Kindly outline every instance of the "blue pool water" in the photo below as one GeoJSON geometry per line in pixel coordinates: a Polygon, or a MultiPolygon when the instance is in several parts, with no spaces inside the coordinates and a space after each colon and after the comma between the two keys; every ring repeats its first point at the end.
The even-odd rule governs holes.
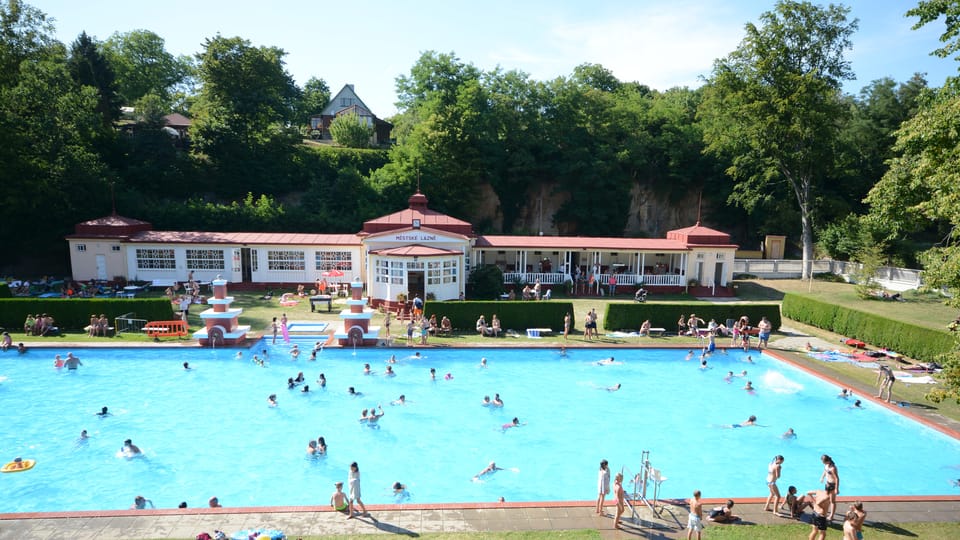
{"type": "Polygon", "coordinates": [[[960,476],[960,442],[867,402],[864,410],[847,409],[853,402],[836,398],[838,389],[772,358],[755,354],[751,365],[741,352],[713,356],[710,370],[700,370],[697,360],[684,361],[685,351],[579,349],[563,357],[549,349],[423,349],[424,359],[405,359],[416,349],[325,350],[314,363],[306,360],[314,340],[300,339],[301,359],[291,362],[288,346],[261,341],[236,360],[236,349],[73,349],[84,365],[76,372],[56,371],[51,364],[55,351],[34,349],[24,356],[0,353],[0,408],[5,415],[0,432],[0,462],[19,456],[38,460],[32,471],[0,475],[0,512],[48,511],[127,508],[138,493],[150,498],[158,507],[203,506],[213,494],[226,506],[326,505],[336,480],[345,481],[350,462],[359,462],[364,500],[367,504],[453,502],[594,500],[598,462],[605,457],[614,471],[626,469],[628,478],[640,470],[641,451],[649,449],[651,463],[669,479],[661,486],[664,497],[685,497],[696,488],[709,497],[766,496],[765,469],[773,455],[784,454],[782,490],[792,483],[802,490],[815,489],[822,469],[818,456],[832,454],[841,474],[841,495],[913,495],[957,493],[948,480],[960,476]],[[382,402],[386,414],[375,429],[357,423],[360,410],[382,402]],[[305,446],[318,436],[325,436],[330,454],[316,459],[306,458],[305,446]],[[286,379],[303,371],[313,392],[287,391],[286,379]],[[144,457],[128,460],[116,454],[127,437],[144,451],[144,457]],[[757,393],[742,391],[744,379],[723,380],[727,371],[747,371],[757,393]],[[478,483],[471,478],[493,459],[504,469],[478,483]],[[396,480],[408,485],[410,498],[397,501],[389,488],[396,480]],[[502,409],[481,407],[482,397],[499,393],[506,404],[502,409]],[[392,379],[382,375],[391,351],[401,357],[392,379]],[[269,367],[254,366],[249,357],[265,348],[269,351],[269,367]],[[760,427],[727,428],[756,414],[760,427]],[[597,365],[595,361],[613,355],[623,364],[597,365]],[[784,441],[780,435],[791,426],[800,436],[784,441]],[[323,371],[328,387],[321,391],[314,382],[323,371]],[[268,408],[267,395],[277,393],[279,407],[268,408]],[[401,393],[407,395],[408,405],[390,406],[401,393]],[[103,419],[94,415],[105,405],[114,415],[103,419]],[[92,436],[84,444],[75,441],[83,428],[92,436]],[[525,425],[503,431],[514,416],[525,425]],[[377,375],[363,376],[363,364],[369,362],[377,375]],[[346,394],[351,385],[364,394],[357,399],[346,394]],[[605,388],[619,383],[622,389],[609,393],[605,388]],[[431,366],[437,370],[437,381],[428,377],[431,366]],[[184,372],[184,360],[195,369],[184,372]]]}

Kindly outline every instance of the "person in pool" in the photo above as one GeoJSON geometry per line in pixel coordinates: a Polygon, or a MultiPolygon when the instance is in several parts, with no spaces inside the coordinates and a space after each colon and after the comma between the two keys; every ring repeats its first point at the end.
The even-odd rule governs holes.
{"type": "Polygon", "coordinates": [[[294,381],[297,385],[301,384],[305,381],[305,377],[302,371],[297,373],[298,374],[294,380],[294,381]]]}
{"type": "Polygon", "coordinates": [[[519,417],[514,417],[512,421],[508,423],[503,424],[501,427],[502,430],[505,431],[511,428],[519,427],[521,424],[518,418],[519,417]]]}
{"type": "Polygon", "coordinates": [[[192,370],[192,368],[190,367],[188,362],[184,362],[183,365],[183,369],[187,371],[192,370]]]}
{"type": "Polygon", "coordinates": [[[269,407],[276,407],[277,405],[277,398],[276,394],[272,394],[268,396],[268,403],[269,407]]]}
{"type": "Polygon", "coordinates": [[[744,390],[749,391],[754,391],[755,389],[752,385],[752,381],[750,381],[748,380],[743,388],[744,390]]]}
{"type": "Polygon", "coordinates": [[[491,461],[486,468],[477,473],[474,477],[475,480],[478,480],[483,477],[494,473],[499,470],[503,470],[502,468],[498,467],[494,461],[491,461]]]}
{"type": "Polygon", "coordinates": [[[326,384],[326,380],[325,376],[322,372],[318,377],[317,382],[321,388],[325,388],[326,384]]]}
{"type": "Polygon", "coordinates": [[[396,376],[396,374],[393,370],[392,366],[391,365],[387,365],[385,371],[384,376],[388,377],[392,377],[396,376]]]}
{"type": "Polygon", "coordinates": [[[492,403],[489,396],[484,396],[483,401],[482,399],[481,405],[485,407],[488,407],[492,405],[492,403]]]}
{"type": "Polygon", "coordinates": [[[732,424],[728,427],[735,428],[739,428],[743,427],[756,426],[757,416],[751,415],[747,420],[739,424],[732,424]]]}
{"type": "Polygon", "coordinates": [[[61,355],[57,354],[55,357],[54,364],[53,364],[55,368],[59,369],[63,367],[64,367],[65,363],[63,359],[62,360],[61,355]]]}
{"type": "Polygon", "coordinates": [[[130,508],[133,509],[145,509],[147,504],[149,504],[151,508],[155,508],[154,504],[153,504],[152,500],[146,498],[141,495],[137,495],[133,503],[130,508]]]}
{"type": "Polygon", "coordinates": [[[96,413],[97,416],[103,418],[110,416],[112,416],[112,415],[109,411],[107,406],[102,407],[102,408],[100,412],[96,413]]]}
{"type": "Polygon", "coordinates": [[[363,395],[361,392],[356,391],[354,387],[352,387],[352,386],[348,388],[348,395],[352,396],[353,397],[359,397],[363,395]]]}
{"type": "Polygon", "coordinates": [[[618,391],[621,387],[621,383],[617,383],[616,385],[608,387],[605,389],[609,392],[613,392],[618,391]]]}
{"type": "Polygon", "coordinates": [[[397,399],[391,402],[391,405],[405,405],[407,402],[404,394],[401,394],[397,399]]]}
{"type": "Polygon", "coordinates": [[[795,432],[793,428],[789,428],[786,432],[782,434],[781,438],[784,439],[793,439],[797,438],[797,434],[795,432]]]}
{"type": "Polygon", "coordinates": [[[493,406],[498,407],[503,407],[504,404],[498,393],[496,393],[494,398],[493,401],[493,406]]]}
{"type": "Polygon", "coordinates": [[[370,364],[369,363],[365,363],[364,366],[363,374],[366,375],[371,375],[373,372],[371,370],[370,364]]]}
{"type": "Polygon", "coordinates": [[[123,454],[129,456],[133,456],[143,454],[140,448],[134,444],[133,444],[131,439],[126,439],[121,450],[123,454]]]}
{"type": "Polygon", "coordinates": [[[482,368],[486,368],[487,366],[487,360],[484,356],[482,359],[481,357],[480,366],[482,368]]]}
{"type": "Polygon", "coordinates": [[[436,378],[436,372],[435,368],[430,368],[430,376],[431,380],[435,380],[436,378]]]}
{"type": "Polygon", "coordinates": [[[323,436],[319,436],[317,439],[317,453],[321,455],[325,455],[327,451],[327,445],[323,436]]]}

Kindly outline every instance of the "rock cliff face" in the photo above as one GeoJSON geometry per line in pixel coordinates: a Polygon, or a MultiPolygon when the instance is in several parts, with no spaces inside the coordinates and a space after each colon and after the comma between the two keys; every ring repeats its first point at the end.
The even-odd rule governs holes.
{"type": "MultiPolygon", "coordinates": [[[[469,218],[474,224],[487,223],[494,234],[530,234],[535,235],[542,231],[544,235],[569,234],[554,223],[553,217],[556,212],[568,199],[568,195],[564,193],[552,193],[551,187],[544,185],[529,188],[528,204],[522,209],[513,231],[503,231],[503,220],[499,208],[499,200],[493,189],[487,184],[480,188],[480,201],[476,208],[476,215],[469,218]]],[[[640,237],[663,238],[667,231],[693,225],[697,220],[698,194],[692,193],[679,204],[672,204],[664,199],[658,197],[651,191],[635,185],[631,192],[631,206],[623,233],[624,237],[640,237]]]]}

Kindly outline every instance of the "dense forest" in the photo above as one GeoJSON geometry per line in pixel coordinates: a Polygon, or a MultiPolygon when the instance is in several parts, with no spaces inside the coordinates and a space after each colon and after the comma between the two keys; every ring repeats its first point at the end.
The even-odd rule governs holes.
{"type": "MultiPolygon", "coordinates": [[[[685,225],[701,211],[704,223],[731,232],[744,247],[756,247],[764,234],[786,234],[805,259],[817,255],[926,267],[956,282],[960,260],[953,249],[960,212],[956,196],[960,83],[931,89],[921,73],[906,81],[874,80],[856,95],[844,94],[841,84],[853,76],[844,54],[851,48],[857,25],[845,7],[784,0],[745,28],[742,44],[716,63],[702,88],[651,89],[640,81],[621,81],[600,64],[583,64],[566,76],[541,82],[513,69],[482,70],[452,53],[427,51],[396,82],[398,114],[392,118],[394,145],[361,149],[363,137],[335,146],[310,144],[308,116],[319,113],[330,98],[330,86],[318,75],[300,88],[286,70],[282,48],[256,45],[241,37],[209,36],[194,57],[176,57],[165,50],[163,38],[147,30],[119,31],[100,43],[83,33],[68,45],[57,41],[47,15],[19,0],[7,0],[0,8],[0,167],[2,273],[36,274],[67,270],[65,235],[79,222],[117,212],[167,229],[356,232],[366,219],[399,210],[419,184],[435,209],[473,222],[478,232],[659,236],[678,222],[685,225]],[[162,117],[175,111],[193,120],[187,138],[181,141],[164,128],[162,117]]],[[[956,2],[921,2],[906,15],[918,18],[917,26],[944,21],[939,15],[957,12],[956,2]]],[[[941,57],[957,53],[955,17],[947,19],[941,57]]]]}

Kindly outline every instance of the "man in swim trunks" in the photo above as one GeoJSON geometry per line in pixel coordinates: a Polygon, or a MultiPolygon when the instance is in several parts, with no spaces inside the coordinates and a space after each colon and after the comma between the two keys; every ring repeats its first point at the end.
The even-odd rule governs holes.
{"type": "Polygon", "coordinates": [[[330,504],[337,512],[347,513],[349,507],[346,495],[342,492],[343,482],[336,482],[335,485],[336,491],[331,495],[330,504]]]}
{"type": "Polygon", "coordinates": [[[83,365],[78,357],[75,357],[72,352],[71,353],[67,353],[67,357],[64,362],[64,366],[68,368],[68,370],[76,370],[78,366],[83,365]]]}
{"type": "Polygon", "coordinates": [[[758,329],[759,331],[758,336],[759,340],[758,345],[758,350],[762,350],[763,348],[768,347],[768,341],[771,333],[772,325],[765,315],[758,324],[758,329]]]}
{"type": "Polygon", "coordinates": [[[687,531],[687,539],[690,540],[695,531],[698,540],[701,538],[701,532],[704,528],[702,521],[702,509],[701,492],[697,490],[693,492],[693,497],[688,500],[690,509],[688,518],[687,531]]]}
{"type": "Polygon", "coordinates": [[[809,540],[815,540],[818,536],[820,540],[825,539],[829,523],[827,513],[831,505],[831,494],[833,491],[833,486],[828,484],[824,490],[816,490],[808,493],[814,498],[814,503],[813,507],[814,513],[811,532],[809,536],[809,540]]]}

